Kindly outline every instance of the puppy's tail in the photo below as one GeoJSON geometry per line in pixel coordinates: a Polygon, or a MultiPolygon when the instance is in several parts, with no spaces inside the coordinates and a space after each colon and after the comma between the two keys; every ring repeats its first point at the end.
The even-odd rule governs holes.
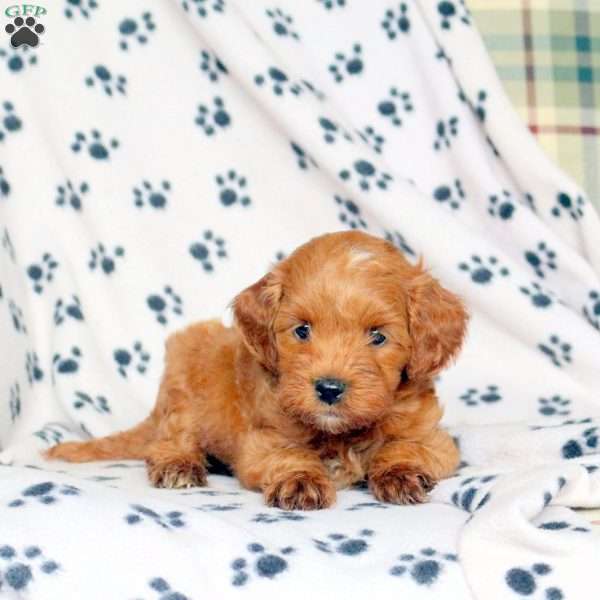
{"type": "Polygon", "coordinates": [[[114,459],[144,459],[146,455],[146,449],[149,443],[155,438],[156,426],[152,414],[146,420],[128,430],[104,437],[82,442],[65,442],[54,446],[43,453],[47,459],[59,459],[71,462],[84,462],[114,459]]]}

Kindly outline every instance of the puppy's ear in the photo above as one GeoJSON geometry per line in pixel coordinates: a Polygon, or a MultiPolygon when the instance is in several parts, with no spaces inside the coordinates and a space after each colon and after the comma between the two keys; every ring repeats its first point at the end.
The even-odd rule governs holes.
{"type": "Polygon", "coordinates": [[[277,351],[273,331],[273,323],[282,293],[282,286],[271,272],[240,293],[233,301],[233,307],[235,322],[241,334],[248,349],[261,365],[271,372],[276,374],[277,360],[277,351]]]}
{"type": "Polygon", "coordinates": [[[417,267],[417,273],[408,285],[408,308],[409,330],[413,347],[411,357],[407,366],[408,378],[412,380],[432,376],[444,368],[460,349],[465,334],[468,315],[461,300],[442,286],[432,277],[423,270],[420,263],[417,267]]]}

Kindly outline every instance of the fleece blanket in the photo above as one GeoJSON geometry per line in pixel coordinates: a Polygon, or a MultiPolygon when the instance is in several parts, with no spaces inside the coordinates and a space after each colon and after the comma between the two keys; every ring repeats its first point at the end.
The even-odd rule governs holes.
{"type": "Polygon", "coordinates": [[[170,599],[286,597],[376,598],[581,599],[600,586],[600,539],[572,508],[600,506],[600,254],[598,217],[580,190],[543,155],[506,100],[463,1],[208,0],[103,2],[71,0],[46,5],[46,14],[4,17],[0,58],[0,324],[2,347],[0,375],[0,596],[5,598],[170,599]],[[414,261],[421,254],[435,276],[465,299],[473,318],[460,360],[437,381],[446,422],[461,448],[463,461],[457,475],[438,484],[426,505],[406,507],[380,504],[362,488],[341,492],[335,508],[306,514],[266,508],[259,494],[240,489],[235,479],[215,474],[206,489],[160,490],[150,489],[141,463],[115,462],[76,466],[42,461],[38,452],[59,441],[103,435],[140,421],[153,404],[161,371],[164,340],[170,332],[194,320],[223,315],[235,293],[261,276],[276,261],[315,234],[355,227],[389,239],[414,261]]]}

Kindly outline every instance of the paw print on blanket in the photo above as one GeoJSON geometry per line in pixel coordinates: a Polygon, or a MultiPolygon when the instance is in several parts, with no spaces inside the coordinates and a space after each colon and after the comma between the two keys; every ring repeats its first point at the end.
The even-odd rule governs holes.
{"type": "Polygon", "coordinates": [[[272,92],[278,96],[284,96],[286,92],[299,97],[304,91],[308,90],[319,99],[323,99],[324,95],[306,80],[291,80],[285,72],[279,68],[273,66],[268,68],[266,74],[257,74],[254,79],[256,85],[260,87],[265,86],[270,87],[272,92]]]}
{"type": "Polygon", "coordinates": [[[2,104],[2,113],[0,117],[0,142],[4,141],[7,135],[12,134],[20,130],[21,130],[23,124],[20,118],[15,113],[14,105],[9,101],[4,101],[2,104]]]}
{"type": "Polygon", "coordinates": [[[168,582],[163,577],[155,577],[148,584],[151,589],[159,594],[156,600],[190,600],[192,599],[178,591],[173,590],[168,582]]]}
{"type": "Polygon", "coordinates": [[[228,207],[237,204],[244,206],[251,204],[251,200],[246,191],[247,179],[239,174],[234,169],[230,169],[226,174],[218,175],[215,178],[219,191],[219,200],[223,206],[228,207]]]}
{"type": "Polygon", "coordinates": [[[564,398],[559,395],[554,395],[548,398],[542,397],[538,399],[538,412],[545,416],[568,416],[571,412],[569,408],[571,404],[571,400],[564,398]]]}
{"type": "Polygon", "coordinates": [[[342,8],[346,6],[346,0],[316,0],[327,10],[332,10],[336,8],[342,8]]]}
{"type": "Polygon", "coordinates": [[[569,440],[562,446],[561,453],[563,458],[568,459],[578,458],[585,455],[598,453],[598,445],[599,427],[591,427],[591,428],[584,429],[579,438],[569,440]]]}
{"type": "Polygon", "coordinates": [[[368,125],[361,130],[356,131],[361,138],[361,139],[367,143],[376,153],[381,154],[384,145],[386,141],[384,137],[375,130],[372,126],[368,125]]]}
{"type": "Polygon", "coordinates": [[[66,319],[72,319],[78,321],[84,321],[84,316],[79,298],[77,295],[73,294],[70,300],[64,300],[60,298],[56,301],[53,315],[54,323],[58,326],[62,325],[66,319]]]}
{"type": "Polygon", "coordinates": [[[33,66],[37,64],[37,55],[32,51],[30,47],[26,45],[22,45],[17,49],[10,48],[6,50],[0,47],[0,59],[4,60],[9,71],[17,73],[25,69],[29,66],[33,66]]]}
{"type": "Polygon", "coordinates": [[[455,0],[451,1],[447,0],[438,2],[437,8],[440,19],[440,24],[441,28],[447,30],[451,29],[453,23],[457,20],[466,25],[470,25],[471,21],[469,12],[465,5],[464,0],[455,0]]]}
{"type": "Polygon", "coordinates": [[[231,584],[237,587],[245,585],[249,582],[251,576],[248,572],[249,564],[250,560],[255,572],[258,577],[269,579],[273,579],[288,569],[289,566],[287,560],[282,556],[287,556],[295,552],[294,548],[289,546],[281,549],[278,553],[267,553],[265,548],[262,544],[256,543],[252,543],[247,546],[247,550],[251,553],[252,558],[246,558],[242,557],[234,559],[231,564],[231,568],[234,572],[231,584]]]}
{"type": "Polygon", "coordinates": [[[307,517],[297,511],[286,511],[281,510],[267,513],[264,512],[258,513],[251,519],[252,522],[268,524],[278,523],[280,522],[289,521],[293,522],[305,520],[307,517]]]}
{"type": "Polygon", "coordinates": [[[69,19],[73,19],[77,15],[81,16],[85,18],[90,18],[92,11],[98,8],[98,4],[96,0],[66,0],[67,5],[64,11],[65,16],[69,19]]]}
{"type": "Polygon", "coordinates": [[[327,536],[328,541],[324,541],[319,539],[313,539],[316,548],[322,552],[329,554],[335,553],[350,556],[355,556],[363,553],[367,551],[369,547],[367,540],[374,535],[374,531],[370,529],[361,529],[355,537],[348,537],[347,535],[338,533],[332,533],[327,536]]]}
{"type": "Polygon", "coordinates": [[[53,281],[55,271],[59,265],[50,253],[44,253],[40,262],[29,265],[27,269],[27,274],[33,285],[33,289],[35,293],[40,294],[44,291],[44,285],[53,281]]]}
{"type": "Polygon", "coordinates": [[[459,269],[468,273],[474,283],[485,285],[494,281],[494,277],[500,276],[504,277],[508,276],[509,272],[508,268],[501,266],[497,258],[493,256],[484,259],[477,255],[472,255],[469,263],[463,262],[458,265],[459,269]]]}
{"type": "Polygon", "coordinates": [[[7,252],[12,262],[15,263],[16,261],[16,255],[14,247],[8,231],[5,227],[4,229],[2,239],[2,245],[3,249],[7,252]]]}
{"type": "Polygon", "coordinates": [[[77,411],[85,407],[92,407],[97,413],[104,414],[109,414],[111,411],[106,397],[99,395],[93,397],[86,393],[79,391],[75,391],[75,399],[73,402],[73,406],[77,411]]]}
{"type": "Polygon", "coordinates": [[[394,40],[401,34],[407,34],[410,29],[410,20],[408,16],[408,7],[406,2],[401,2],[397,8],[390,8],[386,10],[381,25],[385,32],[389,40],[394,40]]]}
{"type": "Polygon", "coordinates": [[[581,533],[589,533],[592,531],[587,528],[579,526],[575,526],[565,521],[547,521],[540,524],[537,528],[550,531],[569,531],[581,533]]]}
{"type": "Polygon", "coordinates": [[[585,317],[590,324],[597,329],[600,330],[600,292],[593,290],[588,293],[588,303],[583,307],[582,311],[585,317]]]}
{"type": "Polygon", "coordinates": [[[353,511],[351,512],[358,511],[368,509],[389,509],[391,505],[384,503],[376,501],[370,501],[368,502],[360,502],[353,505],[344,509],[347,511],[353,511]]]}
{"type": "Polygon", "coordinates": [[[403,252],[411,256],[416,256],[414,249],[409,245],[406,239],[400,232],[396,231],[384,231],[385,239],[391,243],[403,252]]]}
{"type": "Polygon", "coordinates": [[[12,595],[11,590],[16,593],[22,598],[21,593],[27,590],[30,583],[35,579],[37,570],[44,575],[49,575],[53,574],[59,570],[60,566],[56,561],[45,558],[40,548],[36,546],[27,546],[19,553],[14,546],[6,544],[0,546],[0,589],[4,589],[7,593],[12,595]]]}
{"type": "Polygon", "coordinates": [[[11,187],[9,183],[4,174],[2,167],[0,167],[0,199],[8,197],[10,195],[11,187]]]}
{"type": "Polygon", "coordinates": [[[137,504],[131,504],[130,506],[133,512],[127,514],[124,518],[127,524],[131,525],[135,525],[144,521],[148,520],[165,529],[175,529],[185,527],[186,523],[182,520],[183,513],[179,511],[171,511],[161,514],[143,505],[137,504]]]}
{"type": "Polygon", "coordinates": [[[339,195],[335,195],[334,198],[336,204],[340,207],[340,211],[338,215],[340,221],[345,225],[352,229],[356,229],[360,228],[364,229],[368,228],[366,221],[362,217],[359,206],[352,200],[348,198],[343,198],[339,195]]]}
{"type": "Polygon", "coordinates": [[[362,74],[364,67],[364,63],[362,55],[362,47],[360,43],[355,43],[352,47],[350,54],[348,55],[342,52],[337,52],[334,56],[334,61],[329,65],[328,70],[332,75],[336,83],[341,83],[348,76],[356,76],[362,74]]]}
{"type": "Polygon", "coordinates": [[[382,171],[380,173],[375,166],[369,160],[361,159],[354,162],[351,169],[344,169],[338,173],[339,177],[345,181],[355,181],[361,190],[368,191],[374,186],[386,191],[389,182],[393,179],[390,174],[382,171]]]}
{"type": "Polygon", "coordinates": [[[71,144],[71,149],[74,153],[78,153],[83,149],[87,149],[89,156],[96,160],[108,160],[110,157],[110,151],[119,147],[119,140],[112,138],[105,142],[99,130],[91,129],[89,136],[79,131],[75,133],[75,141],[71,144]]]}
{"type": "Polygon", "coordinates": [[[60,496],[75,496],[80,494],[81,490],[74,486],[62,484],[60,485],[48,481],[32,485],[21,492],[21,497],[11,501],[7,506],[12,508],[25,506],[28,502],[34,501],[46,505],[55,504],[60,498],[60,496]]]}
{"type": "MultiPolygon", "coordinates": [[[[535,563],[530,568],[514,567],[507,571],[505,577],[505,584],[517,595],[530,597],[538,590],[538,586],[545,585],[543,581],[540,584],[540,579],[548,575],[552,572],[551,566],[545,563],[535,563]]],[[[543,596],[537,596],[541,600],[564,600],[565,597],[562,591],[556,587],[549,587],[543,590],[543,596]]]]}
{"type": "Polygon", "coordinates": [[[391,576],[400,577],[409,575],[414,582],[421,586],[430,586],[437,582],[438,579],[448,564],[457,563],[458,559],[457,554],[447,553],[443,554],[431,548],[425,548],[420,550],[418,555],[408,553],[398,556],[400,563],[392,567],[389,572],[391,576]]]}
{"type": "Polygon", "coordinates": [[[154,315],[156,319],[160,324],[165,325],[168,323],[168,314],[171,313],[175,315],[181,316],[183,312],[182,309],[182,300],[180,296],[176,294],[171,286],[167,285],[163,287],[162,293],[149,295],[146,300],[147,305],[154,315]]]}
{"type": "Polygon", "coordinates": [[[220,130],[225,129],[231,125],[232,120],[230,115],[227,111],[222,97],[215,96],[212,101],[213,107],[211,108],[205,104],[198,104],[198,113],[195,119],[195,123],[200,127],[207,136],[211,136],[220,130]]]}
{"type": "Polygon", "coordinates": [[[537,347],[542,352],[550,359],[555,366],[562,368],[567,363],[571,364],[572,360],[571,354],[572,350],[571,344],[564,342],[556,335],[551,335],[548,342],[539,343],[537,347]]]}
{"type": "Polygon", "coordinates": [[[481,477],[469,477],[461,481],[457,490],[452,494],[451,499],[452,503],[457,507],[470,513],[475,512],[487,504],[491,497],[490,488],[488,484],[496,479],[497,475],[490,475],[481,477]]]}
{"type": "Polygon", "coordinates": [[[120,246],[115,246],[112,251],[109,251],[103,243],[98,243],[90,252],[90,258],[88,264],[89,270],[94,271],[97,269],[106,275],[110,275],[115,271],[117,263],[117,259],[122,259],[125,253],[124,248],[120,246]]]}
{"type": "Polygon", "coordinates": [[[33,435],[46,443],[47,445],[52,446],[62,441],[65,435],[73,433],[61,423],[50,422],[45,424],[43,428],[33,433],[33,435]]]}
{"type": "Polygon", "coordinates": [[[532,267],[534,271],[540,278],[544,278],[548,270],[557,270],[556,253],[547,246],[544,241],[538,243],[535,250],[529,250],[525,251],[524,256],[528,264],[532,267]]]}
{"type": "Polygon", "coordinates": [[[162,180],[159,184],[153,185],[148,180],[143,180],[140,185],[133,188],[133,193],[134,205],[140,209],[147,205],[152,208],[157,209],[163,209],[166,207],[169,195],[171,191],[171,183],[166,180],[162,180]]]}
{"type": "Polygon", "coordinates": [[[17,306],[15,302],[10,298],[8,305],[10,315],[13,326],[17,333],[27,334],[27,328],[25,324],[23,312],[21,308],[17,306]]]}
{"type": "Polygon", "coordinates": [[[518,289],[528,297],[533,305],[538,308],[548,308],[554,303],[554,296],[553,292],[543,290],[539,284],[533,281],[529,287],[522,286],[518,289]]]}
{"type": "Polygon", "coordinates": [[[435,130],[436,136],[434,140],[433,146],[436,151],[440,151],[444,148],[450,148],[452,139],[457,136],[459,120],[457,116],[452,116],[445,120],[441,120],[437,121],[435,130]]]}
{"type": "Polygon", "coordinates": [[[193,243],[190,247],[189,251],[193,258],[200,261],[205,272],[214,272],[214,265],[215,261],[213,257],[215,256],[220,260],[226,258],[227,254],[225,240],[220,237],[216,237],[211,230],[206,230],[203,235],[202,241],[193,243]]]}
{"type": "Polygon", "coordinates": [[[105,92],[104,93],[110,97],[112,97],[114,92],[118,92],[122,95],[126,95],[127,78],[123,75],[113,75],[107,67],[103,65],[97,65],[93,68],[92,75],[85,78],[85,84],[89,87],[98,87],[105,92]]]}
{"type": "Polygon", "coordinates": [[[220,77],[228,74],[228,71],[226,67],[217,55],[207,50],[202,50],[200,54],[200,69],[208,78],[212,82],[218,82],[220,77]]]}
{"type": "Polygon", "coordinates": [[[284,13],[279,7],[274,9],[266,9],[266,14],[272,22],[273,30],[277,35],[284,37],[289,37],[295,40],[299,40],[301,36],[294,30],[293,19],[291,15],[284,13]]]}
{"type": "Polygon", "coordinates": [[[9,408],[11,419],[11,421],[13,424],[20,415],[21,411],[21,394],[20,385],[17,380],[10,388],[9,395],[9,408]]]}
{"type": "Polygon", "coordinates": [[[71,180],[66,180],[65,183],[57,186],[57,194],[55,200],[56,205],[62,207],[70,207],[76,211],[81,211],[83,207],[82,199],[84,195],[88,193],[90,189],[88,183],[84,181],[79,184],[73,184],[71,180]]]}
{"type": "Polygon", "coordinates": [[[396,127],[400,127],[403,123],[401,116],[402,113],[411,113],[414,109],[411,97],[410,92],[401,92],[395,87],[390,88],[388,97],[377,104],[378,113],[396,127]]]}
{"type": "Polygon", "coordinates": [[[340,137],[348,141],[353,141],[352,135],[338,123],[327,117],[319,117],[318,121],[323,133],[324,141],[329,144],[332,144],[337,142],[340,137]]]}
{"type": "Polygon", "coordinates": [[[198,510],[204,512],[228,512],[241,509],[243,505],[242,503],[218,504],[211,503],[209,504],[205,504],[201,506],[195,507],[197,511],[198,510]]]}
{"type": "Polygon", "coordinates": [[[143,45],[147,43],[150,35],[157,29],[150,12],[144,12],[137,20],[129,17],[122,20],[118,26],[118,31],[120,36],[119,41],[119,47],[124,51],[128,51],[135,40],[139,45],[143,45]]]}
{"type": "Polygon", "coordinates": [[[44,376],[44,372],[39,366],[39,359],[37,354],[34,350],[26,353],[26,373],[28,382],[31,386],[43,380],[44,376]]]}
{"type": "Polygon", "coordinates": [[[309,154],[300,146],[296,143],[290,140],[290,146],[296,159],[298,165],[300,169],[304,170],[308,170],[310,166],[317,168],[319,167],[313,157],[309,154]]]}
{"type": "Polygon", "coordinates": [[[145,374],[151,358],[149,353],[145,351],[140,341],[135,341],[131,350],[124,348],[118,348],[114,350],[113,357],[117,365],[117,370],[122,377],[127,378],[131,371],[135,370],[141,375],[145,374]]]}
{"type": "Polygon", "coordinates": [[[458,97],[463,103],[464,101],[481,122],[485,121],[486,114],[485,105],[487,98],[487,92],[481,88],[477,94],[475,101],[469,99],[462,88],[459,88],[458,97]]]}
{"type": "Polygon", "coordinates": [[[490,404],[495,403],[501,400],[502,396],[500,395],[498,386],[494,385],[489,385],[481,392],[476,388],[470,388],[459,397],[467,406],[476,406],[482,403],[490,404]]]}
{"type": "Polygon", "coordinates": [[[212,13],[223,13],[225,9],[225,0],[182,0],[182,6],[186,12],[192,11],[202,18],[207,18],[212,13]]]}
{"type": "Polygon", "coordinates": [[[584,213],[583,208],[585,204],[584,198],[578,194],[575,198],[564,192],[559,192],[557,195],[555,204],[551,210],[551,214],[556,218],[560,218],[563,213],[568,214],[575,222],[582,218],[584,213]]]}
{"type": "Polygon", "coordinates": [[[502,220],[510,220],[513,216],[516,206],[512,199],[511,193],[506,190],[502,190],[501,194],[494,194],[488,197],[488,212],[491,216],[500,218],[502,220]]]}
{"type": "Polygon", "coordinates": [[[459,209],[465,198],[465,193],[460,179],[455,179],[452,187],[448,185],[441,185],[434,189],[433,196],[436,201],[449,206],[454,210],[459,209]]]}
{"type": "Polygon", "coordinates": [[[53,369],[53,373],[66,374],[72,374],[78,372],[80,366],[80,362],[82,358],[82,353],[79,347],[73,346],[67,356],[63,356],[59,353],[55,353],[52,361],[53,369]]]}

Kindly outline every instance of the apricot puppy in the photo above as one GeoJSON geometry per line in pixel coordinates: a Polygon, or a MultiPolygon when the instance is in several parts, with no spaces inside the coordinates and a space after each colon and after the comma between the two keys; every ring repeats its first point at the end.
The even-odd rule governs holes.
{"type": "Polygon", "coordinates": [[[201,322],[171,336],[166,343],[166,364],[155,407],[146,420],[130,430],[91,441],[62,443],[48,450],[46,457],[76,462],[111,459],[145,459],[149,477],[154,486],[172,488],[205,485],[207,453],[230,465],[244,487],[262,491],[267,504],[287,509],[318,509],[333,505],[337,490],[366,479],[374,496],[381,501],[406,504],[425,501],[427,493],[440,478],[451,475],[459,462],[458,451],[449,435],[438,426],[442,414],[431,379],[458,353],[468,320],[462,302],[417,265],[412,267],[392,244],[358,231],[323,235],[308,242],[233,300],[235,326],[229,329],[217,321],[201,322]]]}

